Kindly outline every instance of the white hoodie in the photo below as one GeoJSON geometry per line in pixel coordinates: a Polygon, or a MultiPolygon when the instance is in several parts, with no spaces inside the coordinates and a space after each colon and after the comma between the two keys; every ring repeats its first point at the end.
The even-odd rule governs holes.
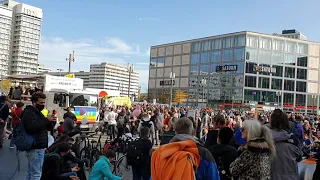
{"type": "Polygon", "coordinates": [[[112,110],[109,114],[108,112],[107,121],[109,125],[116,125],[117,124],[116,119],[118,115],[118,114],[113,111],[112,110]]]}

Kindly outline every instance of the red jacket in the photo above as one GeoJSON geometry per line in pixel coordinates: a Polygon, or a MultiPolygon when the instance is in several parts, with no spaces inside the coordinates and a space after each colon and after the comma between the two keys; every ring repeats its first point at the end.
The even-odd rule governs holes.
{"type": "Polygon", "coordinates": [[[23,109],[21,108],[13,108],[11,112],[12,120],[13,120],[12,125],[13,128],[17,126],[16,125],[20,122],[20,120],[22,113],[23,109]]]}

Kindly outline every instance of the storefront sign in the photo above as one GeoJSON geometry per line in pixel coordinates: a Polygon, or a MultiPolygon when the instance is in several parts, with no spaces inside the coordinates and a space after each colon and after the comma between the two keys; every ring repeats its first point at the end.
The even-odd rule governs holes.
{"type": "Polygon", "coordinates": [[[167,80],[163,81],[160,81],[160,86],[164,86],[175,85],[175,80],[167,80]]]}
{"type": "Polygon", "coordinates": [[[254,66],[254,71],[259,72],[274,73],[276,73],[276,68],[270,67],[258,66],[254,66]]]}
{"type": "Polygon", "coordinates": [[[216,72],[220,72],[231,71],[237,71],[237,65],[226,65],[222,66],[217,66],[216,68],[216,72]]]}

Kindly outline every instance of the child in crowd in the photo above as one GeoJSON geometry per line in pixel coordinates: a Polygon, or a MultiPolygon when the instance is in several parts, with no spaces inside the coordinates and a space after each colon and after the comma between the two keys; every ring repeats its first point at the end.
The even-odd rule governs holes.
{"type": "Polygon", "coordinates": [[[312,145],[312,141],[308,134],[306,132],[304,135],[303,149],[303,153],[305,157],[309,157],[311,151],[312,145]]]}

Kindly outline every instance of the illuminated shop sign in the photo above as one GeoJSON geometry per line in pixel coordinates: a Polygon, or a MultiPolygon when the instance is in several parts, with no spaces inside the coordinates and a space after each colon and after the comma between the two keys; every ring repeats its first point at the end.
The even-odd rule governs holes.
{"type": "Polygon", "coordinates": [[[160,81],[160,86],[166,86],[171,85],[175,85],[175,80],[163,80],[165,81],[160,81]]]}
{"type": "Polygon", "coordinates": [[[274,73],[276,73],[276,68],[270,67],[258,66],[254,66],[254,71],[259,72],[274,73]]]}
{"type": "Polygon", "coordinates": [[[237,65],[225,65],[223,66],[216,66],[216,72],[220,72],[231,71],[237,71],[237,65]]]}

